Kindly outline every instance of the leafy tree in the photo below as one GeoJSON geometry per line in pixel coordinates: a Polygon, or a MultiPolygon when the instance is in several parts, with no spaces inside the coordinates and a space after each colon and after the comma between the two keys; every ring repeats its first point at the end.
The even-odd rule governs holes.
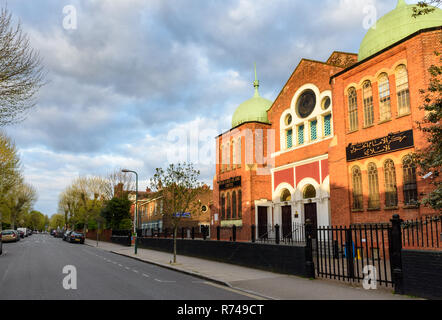
{"type": "Polygon", "coordinates": [[[108,201],[101,211],[101,215],[106,221],[109,226],[113,229],[120,229],[122,221],[126,219],[130,219],[130,215],[131,201],[126,198],[113,198],[108,201]]]}
{"type": "Polygon", "coordinates": [[[424,103],[421,109],[425,110],[426,115],[422,121],[418,123],[419,129],[424,132],[429,143],[426,147],[420,150],[414,155],[416,160],[420,167],[421,175],[432,174],[428,179],[433,186],[434,184],[434,190],[421,202],[425,205],[437,210],[442,211],[442,180],[440,175],[442,163],[442,78],[442,57],[440,53],[436,53],[439,61],[439,65],[432,65],[429,70],[431,77],[430,84],[427,90],[421,90],[421,93],[424,97],[424,103]]]}
{"type": "Polygon", "coordinates": [[[428,14],[432,12],[436,9],[436,7],[440,6],[442,2],[442,0],[428,0],[424,1],[419,1],[413,8],[413,17],[415,17],[428,14]]]}
{"type": "Polygon", "coordinates": [[[31,48],[27,35],[23,33],[20,23],[14,24],[12,20],[12,16],[6,8],[2,8],[0,12],[0,126],[15,123],[23,120],[30,109],[35,106],[35,95],[44,83],[44,74],[41,60],[38,53],[31,48]]]}
{"type": "Polygon", "coordinates": [[[200,171],[194,169],[193,165],[189,163],[180,164],[175,165],[171,163],[165,171],[161,168],[157,168],[154,176],[150,182],[151,188],[163,201],[163,216],[167,218],[172,222],[173,230],[173,263],[176,263],[176,245],[177,231],[180,225],[182,218],[182,213],[197,214],[197,197],[202,189],[202,185],[198,180],[200,171]]]}
{"type": "Polygon", "coordinates": [[[60,229],[64,227],[65,223],[63,214],[54,214],[50,219],[49,225],[51,229],[60,229]]]}

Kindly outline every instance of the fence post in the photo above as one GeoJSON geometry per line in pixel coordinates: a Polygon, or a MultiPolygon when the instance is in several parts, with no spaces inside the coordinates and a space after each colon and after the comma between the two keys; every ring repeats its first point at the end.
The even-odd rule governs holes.
{"type": "Polygon", "coordinates": [[[207,238],[207,233],[208,235],[207,228],[206,226],[202,226],[203,241],[204,240],[208,239],[207,238]]]}
{"type": "Polygon", "coordinates": [[[252,243],[255,243],[256,241],[256,227],[257,226],[253,225],[251,227],[251,235],[252,243]]]}
{"type": "Polygon", "coordinates": [[[168,228],[165,228],[164,235],[165,238],[169,237],[168,236],[168,228]]]}
{"type": "Polygon", "coordinates": [[[275,240],[276,244],[279,244],[280,242],[280,227],[277,223],[275,226],[275,240]]]}
{"type": "Polygon", "coordinates": [[[313,225],[310,219],[306,219],[304,229],[305,227],[305,236],[306,242],[305,253],[306,265],[305,263],[306,272],[306,276],[309,278],[315,278],[315,272],[313,258],[313,246],[312,242],[313,234],[313,225]]]}
{"type": "Polygon", "coordinates": [[[401,224],[403,221],[398,214],[395,214],[390,221],[392,222],[390,245],[390,258],[392,274],[392,278],[394,286],[395,293],[399,294],[403,294],[403,287],[402,260],[401,255],[402,245],[401,224]]]}
{"type": "Polygon", "coordinates": [[[184,239],[184,227],[182,227],[181,231],[181,235],[183,241],[184,239]]]}
{"type": "Polygon", "coordinates": [[[354,277],[354,256],[353,247],[352,234],[351,225],[346,231],[346,257],[347,263],[348,275],[349,279],[353,279],[354,277]]]}
{"type": "Polygon", "coordinates": [[[220,241],[220,235],[221,227],[219,226],[217,226],[217,240],[220,241]]]}
{"type": "Polygon", "coordinates": [[[195,232],[194,227],[192,227],[191,232],[191,237],[193,241],[195,238],[195,232]]]}
{"type": "Polygon", "coordinates": [[[232,228],[232,238],[233,242],[236,242],[236,230],[237,232],[236,227],[237,229],[236,225],[233,225],[232,228]]]}

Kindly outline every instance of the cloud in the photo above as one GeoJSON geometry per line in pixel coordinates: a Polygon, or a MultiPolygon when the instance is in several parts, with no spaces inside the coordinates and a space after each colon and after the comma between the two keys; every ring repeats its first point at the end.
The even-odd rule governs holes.
{"type": "MultiPolygon", "coordinates": [[[[203,137],[200,143],[209,159],[215,148],[215,136],[229,129],[232,115],[238,105],[253,95],[253,63],[257,63],[261,96],[274,100],[302,57],[324,60],[335,50],[356,52],[365,33],[362,24],[364,5],[373,2],[381,15],[394,7],[397,1],[343,0],[303,1],[299,0],[234,0],[212,1],[188,0],[72,0],[68,2],[77,8],[78,30],[64,30],[62,26],[64,2],[57,0],[16,0],[7,4],[14,16],[20,19],[33,47],[39,50],[47,70],[49,83],[40,91],[38,106],[23,123],[7,128],[8,133],[14,138],[22,151],[26,177],[39,189],[40,199],[36,206],[43,212],[53,213],[57,208],[58,194],[79,174],[101,173],[124,166],[139,170],[145,184],[156,167],[167,165],[170,154],[177,150],[190,155],[185,145],[169,139],[177,132],[190,136],[190,128],[198,128],[203,137]]],[[[211,183],[214,173],[214,164],[201,162],[202,179],[211,183]]]]}

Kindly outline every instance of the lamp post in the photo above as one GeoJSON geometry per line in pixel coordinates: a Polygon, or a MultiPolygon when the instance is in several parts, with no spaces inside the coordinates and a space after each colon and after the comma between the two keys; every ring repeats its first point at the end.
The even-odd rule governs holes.
{"type": "Polygon", "coordinates": [[[135,254],[137,254],[137,239],[138,213],[137,206],[138,208],[138,176],[137,172],[131,170],[123,169],[122,172],[125,173],[134,173],[136,176],[136,198],[135,205],[134,224],[134,228],[135,246],[135,254]]]}

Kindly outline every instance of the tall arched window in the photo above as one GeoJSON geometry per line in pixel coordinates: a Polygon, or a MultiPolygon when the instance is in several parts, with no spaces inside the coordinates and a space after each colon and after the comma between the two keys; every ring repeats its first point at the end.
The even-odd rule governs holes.
{"type": "Polygon", "coordinates": [[[353,87],[349,89],[348,94],[348,99],[349,107],[348,105],[349,115],[349,121],[350,131],[353,131],[358,129],[358,120],[357,99],[357,94],[356,89],[353,87]]]}
{"type": "Polygon", "coordinates": [[[237,151],[236,154],[236,163],[239,169],[241,167],[242,161],[242,141],[241,137],[239,137],[236,144],[237,151]]]}
{"type": "Polygon", "coordinates": [[[404,196],[404,205],[410,205],[417,204],[418,196],[417,190],[416,173],[416,164],[412,160],[411,156],[406,156],[403,160],[403,176],[404,182],[403,180],[404,196]]]}
{"type": "Polygon", "coordinates": [[[226,216],[225,213],[226,215],[225,204],[225,196],[223,193],[221,196],[221,220],[225,220],[226,216]]]}
{"type": "Polygon", "coordinates": [[[238,218],[241,219],[242,217],[242,192],[240,189],[238,192],[238,218]]]}
{"type": "Polygon", "coordinates": [[[231,219],[231,196],[228,192],[227,197],[227,210],[226,214],[227,216],[227,220],[231,219]]]}
{"type": "Polygon", "coordinates": [[[366,127],[372,125],[374,122],[373,98],[372,91],[372,86],[370,81],[365,81],[363,84],[363,91],[364,113],[364,126],[366,127]]]}
{"type": "Polygon", "coordinates": [[[363,204],[362,183],[362,176],[360,168],[358,166],[354,166],[352,170],[352,174],[353,194],[353,204],[352,208],[356,210],[358,210],[363,209],[363,204]]]}
{"type": "Polygon", "coordinates": [[[369,189],[368,208],[372,209],[376,209],[380,207],[379,187],[378,176],[378,172],[376,164],[372,163],[371,162],[368,166],[368,175],[369,189]]]}
{"type": "Polygon", "coordinates": [[[385,161],[384,165],[385,187],[385,206],[388,207],[396,207],[398,203],[397,191],[396,176],[395,167],[394,162],[390,159],[389,159],[385,161]]]}
{"type": "Polygon", "coordinates": [[[232,219],[236,219],[237,217],[237,196],[236,191],[233,191],[232,196],[232,219]]]}
{"type": "Polygon", "coordinates": [[[395,71],[396,83],[396,87],[398,102],[398,115],[406,114],[410,112],[410,106],[409,89],[407,69],[405,65],[399,65],[395,71]]]}
{"type": "Polygon", "coordinates": [[[379,93],[380,116],[380,121],[383,121],[391,119],[391,110],[390,91],[388,75],[386,73],[382,73],[378,79],[379,93]]]}
{"type": "Polygon", "coordinates": [[[233,158],[232,168],[234,169],[236,168],[236,164],[237,160],[236,161],[237,153],[236,155],[237,150],[236,147],[236,143],[233,139],[232,142],[232,160],[233,158]]]}

